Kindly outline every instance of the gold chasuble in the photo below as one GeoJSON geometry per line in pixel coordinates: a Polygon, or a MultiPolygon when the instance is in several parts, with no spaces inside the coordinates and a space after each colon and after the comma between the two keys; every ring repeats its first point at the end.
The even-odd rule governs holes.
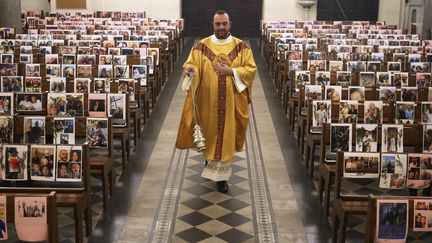
{"type": "MultiPolygon", "coordinates": [[[[251,89],[256,70],[256,66],[254,62],[251,48],[244,42],[237,38],[233,37],[229,37],[230,41],[222,44],[214,41],[211,37],[207,37],[194,45],[190,54],[183,67],[193,67],[194,71],[192,84],[196,98],[196,103],[199,123],[206,141],[206,149],[204,152],[204,158],[211,161],[231,162],[235,152],[242,151],[243,145],[245,140],[246,132],[249,116],[248,106],[250,102],[251,89]],[[218,62],[224,63],[233,68],[236,76],[219,76],[215,73],[214,68],[218,62]],[[239,92],[238,82],[243,82],[239,84],[247,87],[239,92]]],[[[191,90],[189,88],[185,101],[176,143],[176,147],[180,149],[194,148],[193,136],[195,122],[193,116],[193,107],[191,90]]]]}

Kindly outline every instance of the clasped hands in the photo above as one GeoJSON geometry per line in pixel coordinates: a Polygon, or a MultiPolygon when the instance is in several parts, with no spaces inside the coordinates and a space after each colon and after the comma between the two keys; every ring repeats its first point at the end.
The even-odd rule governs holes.
{"type": "Polygon", "coordinates": [[[219,57],[218,62],[214,68],[215,73],[220,76],[231,76],[233,75],[233,71],[231,67],[228,65],[226,63],[221,57],[220,59],[219,57]]]}

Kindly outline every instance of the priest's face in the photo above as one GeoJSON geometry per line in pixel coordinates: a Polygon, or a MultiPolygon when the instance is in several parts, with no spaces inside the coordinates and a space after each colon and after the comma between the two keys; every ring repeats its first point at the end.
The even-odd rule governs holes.
{"type": "Polygon", "coordinates": [[[229,35],[230,31],[231,23],[227,14],[216,14],[214,15],[213,24],[215,36],[219,39],[226,39],[229,35]]]}

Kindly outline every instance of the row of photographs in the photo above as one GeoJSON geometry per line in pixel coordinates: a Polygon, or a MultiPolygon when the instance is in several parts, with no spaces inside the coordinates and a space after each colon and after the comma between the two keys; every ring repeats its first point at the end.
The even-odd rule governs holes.
{"type": "Polygon", "coordinates": [[[410,211],[413,212],[411,229],[415,232],[428,232],[432,231],[432,200],[420,199],[414,200],[411,210],[409,200],[402,199],[398,200],[386,199],[377,199],[375,234],[375,242],[387,242],[402,243],[407,241],[410,220],[409,219],[410,211]]]}
{"type": "Polygon", "coordinates": [[[1,174],[1,179],[7,181],[24,181],[29,179],[29,174],[32,181],[81,182],[82,180],[82,164],[83,154],[82,147],[73,145],[67,146],[62,145],[57,146],[53,145],[31,145],[30,152],[28,145],[9,145],[3,144],[2,147],[1,174]],[[29,153],[31,157],[27,157],[29,153]]]}
{"type": "MultiPolygon", "coordinates": [[[[403,101],[406,102],[415,102],[419,101],[419,88],[415,87],[403,87],[399,88],[391,86],[384,86],[376,89],[379,95],[378,99],[385,102],[403,101]],[[397,93],[400,89],[400,97],[397,96],[397,93]]],[[[304,100],[316,100],[325,99],[330,100],[334,102],[339,102],[343,96],[342,92],[344,88],[339,85],[325,85],[324,92],[324,96],[322,85],[316,85],[304,84],[304,100]]],[[[357,101],[362,102],[366,100],[366,87],[362,86],[357,86],[351,85],[346,88],[348,92],[347,94],[348,100],[357,101]]],[[[428,89],[428,98],[432,96],[432,89],[429,87],[423,89],[428,89]]]]}
{"type": "MultiPolygon", "coordinates": [[[[80,46],[76,46],[74,42],[70,42],[68,46],[60,46],[58,52],[53,50],[53,46],[47,44],[54,44],[46,42],[39,41],[38,52],[40,54],[44,54],[46,58],[45,64],[59,64],[61,60],[63,64],[96,64],[98,59],[100,65],[101,64],[124,64],[127,60],[125,56],[134,54],[142,56],[150,56],[156,59],[156,64],[158,64],[159,56],[159,48],[151,47],[147,47],[151,44],[149,42],[127,41],[110,41],[106,40],[102,42],[98,40],[86,41],[89,46],[82,46],[86,44],[86,42],[79,40],[80,46]],[[91,42],[91,52],[86,51],[90,46],[91,42]],[[105,58],[99,58],[96,56],[102,56],[105,58]]],[[[19,43],[13,40],[0,40],[0,44],[3,46],[1,54],[5,54],[5,60],[13,62],[13,56],[8,55],[15,55],[15,44],[19,43]]],[[[20,45],[19,48],[19,54],[24,56],[28,55],[33,56],[35,47],[32,45],[20,45]]],[[[70,40],[72,41],[79,42],[77,40],[70,40]]]]}
{"type": "MultiPolygon", "coordinates": [[[[364,107],[363,120],[359,120],[359,102],[356,100],[339,100],[338,121],[341,123],[350,123],[355,124],[362,121],[366,124],[383,124],[383,111],[384,103],[381,101],[364,101],[364,107]]],[[[320,127],[325,123],[332,123],[332,100],[312,100],[312,127],[320,127]]],[[[394,124],[414,124],[416,115],[416,108],[417,104],[413,102],[397,101],[394,106],[395,112],[395,117],[394,124]]],[[[432,102],[421,102],[421,124],[432,124],[432,102]]]]}
{"type": "MultiPolygon", "coordinates": [[[[118,79],[113,81],[106,78],[97,78],[93,79],[89,78],[75,78],[69,81],[65,78],[52,77],[47,80],[49,83],[49,92],[54,93],[66,93],[66,88],[67,82],[73,82],[74,93],[110,93],[111,87],[111,82],[117,82],[117,93],[129,93],[132,95],[135,93],[135,83],[137,83],[136,79],[118,79]]],[[[25,79],[21,76],[13,76],[9,77],[0,77],[0,92],[11,92],[15,93],[20,92],[30,92],[39,93],[44,91],[42,88],[42,78],[38,77],[26,77],[25,79]]],[[[147,84],[146,79],[140,79],[140,86],[146,86],[147,84]]],[[[131,100],[133,100],[132,96],[131,100]]]]}
{"type": "MultiPolygon", "coordinates": [[[[48,239],[47,210],[47,197],[32,197],[14,197],[14,224],[17,236],[20,241],[32,242],[47,241],[48,239]]],[[[8,240],[9,236],[7,216],[7,195],[0,195],[0,240],[8,240]]]]}
{"type": "MultiPolygon", "coordinates": [[[[92,93],[88,95],[88,111],[90,117],[104,117],[111,116],[117,121],[126,120],[126,106],[127,108],[126,94],[98,94],[92,93]]],[[[84,94],[76,93],[48,93],[47,109],[49,116],[84,116],[84,94]]],[[[14,94],[16,97],[15,107],[18,112],[23,111],[38,112],[43,110],[42,103],[42,93],[0,93],[0,115],[4,115],[9,116],[14,114],[14,94]]]]}
{"type": "MultiPolygon", "coordinates": [[[[409,86],[409,72],[363,72],[363,71],[359,73],[359,85],[365,87],[386,86],[405,87],[409,86]]],[[[301,61],[299,61],[296,65],[296,61],[290,61],[291,68],[294,68],[295,74],[296,89],[298,89],[300,85],[304,84],[308,84],[312,81],[311,78],[311,71],[303,71],[301,65],[301,61]],[[297,64],[301,66],[296,67],[297,64]]],[[[416,87],[427,87],[431,86],[431,72],[417,72],[415,75],[416,87]]],[[[347,86],[352,84],[353,75],[352,71],[336,71],[336,80],[337,84],[347,86]]],[[[317,71],[315,77],[315,82],[319,84],[326,85],[330,84],[331,71],[317,71]]]]}
{"type": "MultiPolygon", "coordinates": [[[[148,75],[148,65],[132,65],[131,69],[129,65],[98,65],[98,71],[97,78],[127,78],[142,79],[146,80],[148,75]]],[[[77,78],[93,78],[92,69],[92,65],[57,64],[46,64],[46,77],[54,77],[77,78]]],[[[26,64],[26,70],[25,72],[26,80],[41,80],[40,64],[26,64]]],[[[5,75],[1,76],[16,76],[17,72],[15,64],[0,64],[0,69],[4,67],[5,75]],[[14,74],[12,75],[6,75],[8,74],[14,74]]]]}
{"type": "Polygon", "coordinates": [[[409,188],[416,189],[427,188],[431,185],[432,175],[432,154],[428,153],[412,153],[407,154],[395,153],[366,153],[349,152],[344,153],[343,162],[343,178],[375,178],[379,179],[379,187],[389,189],[398,189],[409,188]]]}
{"type": "MultiPolygon", "coordinates": [[[[108,148],[108,118],[86,118],[86,140],[89,144],[90,147],[108,148]]],[[[24,117],[23,138],[24,143],[31,144],[46,144],[46,121],[45,117],[24,117]]],[[[75,144],[76,122],[74,118],[53,118],[53,143],[60,145],[71,145],[75,144]]],[[[14,121],[13,117],[4,116],[0,116],[0,143],[13,143],[14,121]]]]}
{"type": "MultiPolygon", "coordinates": [[[[356,134],[355,141],[355,151],[360,152],[404,152],[404,146],[403,137],[404,133],[404,125],[381,125],[381,142],[378,141],[378,124],[355,124],[355,130],[356,134]]],[[[353,124],[330,124],[331,135],[330,146],[332,152],[342,151],[347,152],[351,152],[353,149],[353,124]]],[[[423,125],[423,139],[418,142],[423,144],[422,148],[424,153],[432,153],[432,125],[423,125]]]]}

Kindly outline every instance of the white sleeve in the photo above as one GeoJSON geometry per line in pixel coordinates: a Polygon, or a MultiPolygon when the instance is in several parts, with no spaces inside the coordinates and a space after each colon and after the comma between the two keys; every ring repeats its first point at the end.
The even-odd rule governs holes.
{"type": "Polygon", "coordinates": [[[240,77],[235,68],[232,69],[234,78],[234,83],[238,92],[240,93],[246,89],[247,87],[243,82],[240,77]]]}
{"type": "Polygon", "coordinates": [[[189,90],[193,76],[191,76],[185,75],[185,78],[183,80],[181,89],[183,90],[181,91],[185,91],[189,90]]]}

